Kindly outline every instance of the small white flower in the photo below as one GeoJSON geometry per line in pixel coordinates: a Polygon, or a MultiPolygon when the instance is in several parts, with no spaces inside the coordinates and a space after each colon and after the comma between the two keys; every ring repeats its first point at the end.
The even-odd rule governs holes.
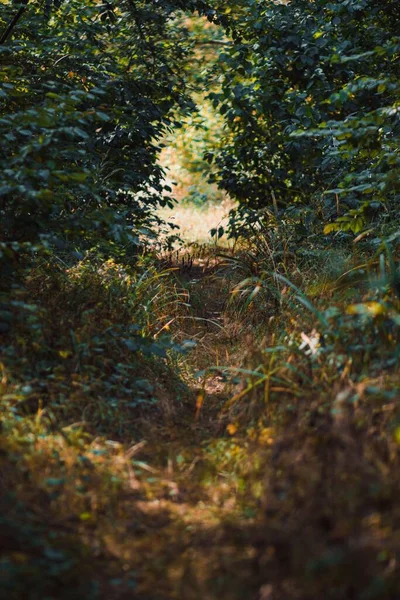
{"type": "Polygon", "coordinates": [[[299,347],[300,350],[304,350],[305,355],[316,355],[320,348],[320,334],[314,329],[309,336],[303,332],[301,334],[302,343],[299,347]]]}

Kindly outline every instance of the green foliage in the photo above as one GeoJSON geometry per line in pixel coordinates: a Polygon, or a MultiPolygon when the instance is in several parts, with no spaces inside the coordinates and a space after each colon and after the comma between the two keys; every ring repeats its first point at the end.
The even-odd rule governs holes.
{"type": "MultiPolygon", "coordinates": [[[[141,226],[151,223],[151,209],[159,203],[172,202],[164,196],[163,173],[156,160],[158,150],[157,141],[171,124],[171,108],[185,101],[179,67],[188,50],[184,33],[171,22],[174,6],[166,2],[153,7],[146,2],[122,2],[116,6],[89,1],[61,3],[47,15],[35,4],[29,5],[7,41],[0,46],[0,133],[2,140],[0,163],[2,175],[0,191],[0,208],[3,224],[1,238],[4,252],[12,253],[16,242],[21,244],[42,242],[59,245],[103,237],[125,244],[138,245],[141,226]]],[[[16,10],[14,3],[8,2],[2,8],[0,31],[10,22],[16,10]]]]}
{"type": "Polygon", "coordinates": [[[298,1],[283,3],[261,3],[250,0],[242,2],[226,15],[234,44],[221,52],[219,58],[222,82],[220,90],[211,93],[210,98],[224,116],[229,132],[222,143],[209,158],[215,165],[215,180],[243,205],[258,208],[272,205],[275,198],[280,208],[299,203],[314,206],[319,217],[327,220],[347,213],[345,224],[355,216],[346,212],[351,208],[359,212],[347,228],[357,233],[366,226],[369,216],[364,209],[365,203],[383,203],[390,214],[396,210],[400,166],[398,152],[399,126],[398,33],[399,7],[396,1],[361,0],[357,2],[340,1],[335,3],[298,1]]]}
{"type": "Polygon", "coordinates": [[[33,267],[25,278],[24,287],[17,287],[8,297],[0,317],[6,334],[1,347],[3,366],[14,383],[13,399],[15,410],[33,412],[42,404],[49,407],[66,422],[73,419],[94,422],[100,431],[112,431],[119,434],[135,429],[138,416],[152,407],[157,412],[157,379],[152,371],[155,365],[160,376],[168,372],[167,359],[171,354],[184,351],[184,347],[161,334],[164,324],[163,320],[181,310],[182,300],[175,286],[165,280],[168,273],[159,273],[151,266],[132,269],[119,265],[111,260],[105,261],[91,257],[67,270],[55,260],[48,259],[33,267]],[[162,311],[165,306],[169,307],[169,313],[164,317],[162,311]]]}
{"type": "Polygon", "coordinates": [[[168,133],[163,141],[163,148],[160,158],[161,164],[166,167],[168,177],[174,184],[174,196],[180,201],[198,206],[223,202],[226,196],[223,191],[208,182],[208,178],[211,172],[211,167],[205,158],[218,140],[223,137],[224,119],[205,96],[204,91],[219,87],[217,62],[219,49],[230,44],[223,28],[211,22],[205,17],[188,16],[183,13],[179,18],[183,21],[188,33],[188,40],[192,47],[192,53],[188,56],[185,68],[185,76],[193,104],[190,109],[179,107],[176,112],[176,120],[180,120],[180,125],[168,133]]]}
{"type": "Polygon", "coordinates": [[[208,203],[217,204],[223,202],[226,196],[216,185],[209,184],[208,180],[211,170],[204,156],[211,148],[215,139],[222,135],[223,121],[209,103],[204,101],[202,97],[198,94],[193,94],[193,98],[196,102],[196,107],[192,109],[190,115],[180,115],[182,119],[181,126],[167,134],[162,143],[163,148],[160,157],[160,164],[165,167],[168,178],[173,185],[173,194],[179,201],[197,206],[204,206],[208,203]]]}

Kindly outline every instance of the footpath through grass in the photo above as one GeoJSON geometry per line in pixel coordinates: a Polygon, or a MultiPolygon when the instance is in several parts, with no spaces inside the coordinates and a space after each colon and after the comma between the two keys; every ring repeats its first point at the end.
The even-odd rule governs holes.
{"type": "Polygon", "coordinates": [[[248,600],[400,598],[399,558],[400,554],[399,464],[400,420],[398,397],[399,301],[391,281],[376,281],[385,259],[365,261],[361,272],[349,251],[329,248],[306,260],[261,245],[261,234],[256,248],[251,241],[235,252],[213,248],[183,250],[160,278],[160,270],[149,266],[137,279],[112,262],[82,264],[50,274],[45,264],[30,272],[8,309],[10,328],[6,331],[2,369],[0,577],[5,596],[12,600],[84,598],[158,600],[248,600]],[[167,330],[178,345],[186,339],[197,344],[183,359],[172,348],[166,360],[142,351],[141,359],[122,334],[133,320],[158,344],[167,330]],[[22,305],[30,311],[31,321],[19,317],[22,305]]]}
{"type": "MultiPolygon", "coordinates": [[[[231,439],[218,415],[230,394],[220,373],[195,379],[195,372],[208,366],[238,361],[242,325],[227,315],[230,285],[213,250],[205,252],[203,259],[196,259],[190,269],[172,268],[166,288],[178,290],[185,301],[183,311],[179,307],[169,326],[179,338],[189,338],[198,344],[191,354],[172,368],[144,360],[140,372],[127,375],[146,378],[154,385],[157,405],[152,408],[132,406],[122,400],[112,410],[93,357],[78,368],[74,349],[57,350],[62,363],[45,382],[30,378],[22,384],[24,370],[36,357],[23,355],[38,349],[31,340],[22,340],[24,323],[16,323],[22,360],[13,357],[15,372],[8,371],[3,363],[1,463],[2,506],[1,531],[1,580],[9,598],[158,598],[228,597],[238,591],[238,582],[246,595],[251,567],[246,563],[253,554],[236,544],[236,534],[226,532],[224,527],[237,527],[244,517],[246,525],[252,522],[254,510],[246,512],[236,496],[242,480],[235,471],[244,450],[231,439]],[[129,413],[135,415],[134,440],[128,423],[129,413]]],[[[109,291],[98,280],[99,290],[90,289],[90,307],[84,306],[83,320],[71,315],[68,324],[81,347],[99,325],[91,321],[91,310],[105,321],[114,317],[103,313],[106,309],[100,294],[109,291]]],[[[63,327],[62,316],[52,313],[59,301],[53,280],[46,283],[42,269],[25,282],[31,294],[47,302],[46,320],[52,314],[58,326],[63,327]]],[[[63,293],[65,312],[77,310],[77,301],[89,303],[82,295],[87,285],[96,286],[95,273],[68,273],[69,278],[78,277],[78,285],[63,293]]],[[[102,367],[108,369],[108,380],[113,380],[113,348],[108,346],[106,358],[100,353],[102,367]]],[[[99,277],[114,277],[116,267],[110,264],[99,277]]]]}

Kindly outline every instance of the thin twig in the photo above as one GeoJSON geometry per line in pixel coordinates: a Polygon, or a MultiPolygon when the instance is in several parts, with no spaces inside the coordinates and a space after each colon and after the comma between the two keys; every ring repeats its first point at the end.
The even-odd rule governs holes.
{"type": "Polygon", "coordinates": [[[0,39],[0,45],[4,44],[13,30],[24,13],[27,7],[29,0],[21,0],[21,5],[17,13],[16,14],[10,22],[3,33],[0,39]]]}

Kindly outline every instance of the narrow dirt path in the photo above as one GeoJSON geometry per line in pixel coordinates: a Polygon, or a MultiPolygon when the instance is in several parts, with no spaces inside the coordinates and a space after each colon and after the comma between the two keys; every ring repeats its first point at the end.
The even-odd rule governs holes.
{"type": "MultiPolygon", "coordinates": [[[[190,309],[177,329],[181,336],[198,341],[183,367],[190,393],[176,404],[176,411],[163,423],[151,421],[143,430],[143,443],[134,448],[130,457],[131,491],[119,499],[113,520],[107,519],[100,534],[108,569],[110,555],[115,557],[116,579],[123,570],[127,574],[119,589],[110,589],[109,600],[316,600],[327,597],[342,600],[372,597],[398,598],[398,573],[392,563],[380,559],[393,538],[390,529],[380,529],[381,524],[398,523],[398,490],[392,483],[398,464],[398,446],[376,446],[378,415],[382,425],[380,442],[390,439],[386,427],[388,411],[396,410],[394,402],[371,405],[360,398],[353,410],[332,412],[331,408],[344,391],[354,393],[354,383],[343,381],[343,375],[328,380],[326,368],[305,377],[307,361],[292,354],[279,372],[275,388],[268,384],[253,395],[242,396],[230,414],[225,410],[236,389],[222,378],[223,367],[265,365],[266,358],[250,335],[260,313],[252,320],[248,312],[243,319],[229,302],[239,275],[216,261],[204,264],[194,261],[189,267],[183,262],[178,285],[185,289],[190,309]],[[365,565],[388,581],[388,594],[356,595],[353,577],[361,589],[374,589],[365,565]],[[205,370],[217,366],[206,379],[194,379],[193,372],[205,370]],[[127,591],[131,577],[134,581],[133,591],[127,591]],[[288,363],[292,356],[300,362],[288,363]]],[[[271,369],[272,357],[268,356],[267,368],[271,369]]]]}
{"type": "MultiPolygon", "coordinates": [[[[226,424],[218,416],[223,405],[229,398],[229,391],[218,372],[202,381],[191,380],[192,394],[177,412],[173,421],[155,430],[150,426],[146,444],[139,448],[133,460],[133,504],[130,496],[118,508],[114,528],[104,533],[107,547],[115,556],[118,562],[122,560],[127,571],[137,573],[137,593],[139,598],[163,600],[206,600],[252,598],[252,585],[256,594],[257,584],[253,571],[254,550],[248,540],[247,530],[255,528],[253,514],[239,498],[240,479],[235,472],[235,454],[241,451],[226,432],[226,424]],[[134,488],[137,477],[137,496],[134,488]]],[[[233,365],[237,360],[240,324],[232,321],[227,310],[232,283],[221,265],[215,261],[206,267],[196,261],[190,269],[179,273],[180,283],[189,293],[193,319],[187,321],[185,335],[197,340],[198,346],[190,358],[190,368],[192,372],[214,365],[233,365]]]]}

